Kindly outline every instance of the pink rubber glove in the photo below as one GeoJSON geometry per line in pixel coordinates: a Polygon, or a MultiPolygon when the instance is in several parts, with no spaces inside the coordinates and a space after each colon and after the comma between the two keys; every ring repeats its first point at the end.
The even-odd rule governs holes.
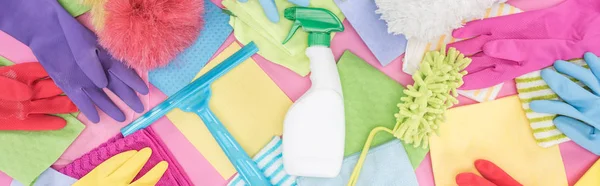
{"type": "Polygon", "coordinates": [[[600,0],[567,0],[564,2],[549,8],[516,14],[469,22],[462,28],[455,30],[452,35],[456,38],[474,38],[450,44],[448,47],[454,47],[466,55],[472,55],[473,62],[465,69],[469,74],[464,77],[465,84],[459,89],[468,90],[490,87],[519,76],[552,65],[555,61],[560,59],[565,60],[577,58],[581,58],[586,51],[590,51],[594,53],[600,53],[600,0]]]}

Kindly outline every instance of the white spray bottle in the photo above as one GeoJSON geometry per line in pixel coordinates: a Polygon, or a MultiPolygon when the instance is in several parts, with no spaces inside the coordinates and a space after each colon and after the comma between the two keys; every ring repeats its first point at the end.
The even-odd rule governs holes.
{"type": "Polygon", "coordinates": [[[284,42],[285,44],[301,26],[309,34],[306,54],[310,60],[311,78],[312,85],[310,89],[290,107],[285,117],[283,131],[283,162],[285,170],[289,175],[316,177],[334,177],[339,174],[342,164],[344,151],[345,127],[344,100],[339,75],[334,57],[330,48],[331,32],[340,32],[344,30],[343,24],[335,14],[323,8],[292,7],[285,10],[285,18],[294,21],[294,25],[284,42]]]}

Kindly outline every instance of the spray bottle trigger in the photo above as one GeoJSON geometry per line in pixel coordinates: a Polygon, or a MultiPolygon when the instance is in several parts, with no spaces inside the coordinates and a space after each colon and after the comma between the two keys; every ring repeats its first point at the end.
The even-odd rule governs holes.
{"type": "Polygon", "coordinates": [[[295,20],[293,26],[287,36],[282,43],[282,44],[286,44],[292,37],[296,32],[302,25],[301,26],[301,22],[296,20],[296,22],[295,20]]]}

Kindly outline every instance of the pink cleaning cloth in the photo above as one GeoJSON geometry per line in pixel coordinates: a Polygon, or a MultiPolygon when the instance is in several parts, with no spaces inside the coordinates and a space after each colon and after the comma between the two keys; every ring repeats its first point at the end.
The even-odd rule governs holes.
{"type": "Polygon", "coordinates": [[[159,138],[157,138],[153,130],[149,128],[145,130],[141,130],[131,135],[124,137],[120,134],[86,154],[60,170],[59,171],[64,174],[73,178],[80,179],[100,164],[111,157],[122,152],[133,150],[140,150],[145,147],[149,147],[154,151],[146,164],[134,179],[134,181],[138,179],[142,176],[158,163],[164,160],[169,163],[168,169],[156,185],[159,186],[187,186],[192,184],[189,178],[185,173],[180,165],[159,138]]]}

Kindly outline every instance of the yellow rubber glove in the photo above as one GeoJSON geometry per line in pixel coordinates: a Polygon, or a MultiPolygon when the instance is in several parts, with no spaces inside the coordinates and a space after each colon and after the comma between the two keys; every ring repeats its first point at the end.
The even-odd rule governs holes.
{"type": "Polygon", "coordinates": [[[103,162],[86,175],[76,182],[73,186],[103,186],[107,185],[114,186],[154,186],[160,179],[167,169],[168,165],[167,161],[161,161],[143,176],[139,179],[132,183],[131,182],[146,163],[152,153],[151,148],[145,148],[139,151],[133,150],[120,153],[103,162]]]}

